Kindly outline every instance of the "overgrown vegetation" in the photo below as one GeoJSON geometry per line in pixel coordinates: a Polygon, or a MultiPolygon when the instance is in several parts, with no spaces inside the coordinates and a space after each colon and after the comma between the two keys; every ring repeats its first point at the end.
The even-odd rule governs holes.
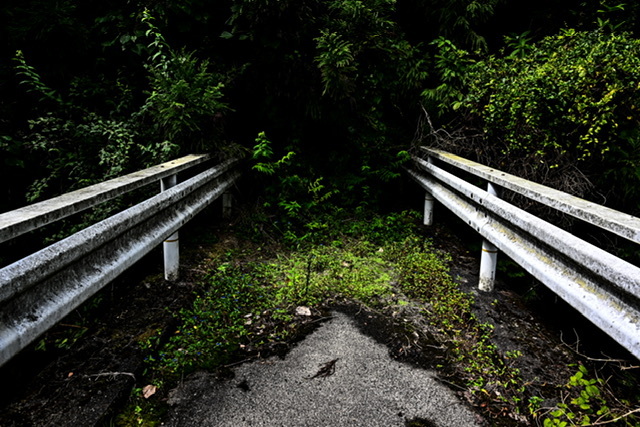
{"type": "MultiPolygon", "coordinates": [[[[374,215],[358,219],[345,215],[333,215],[334,226],[316,234],[313,244],[302,237],[297,246],[284,241],[294,251],[278,245],[278,252],[265,257],[268,248],[259,247],[252,253],[228,251],[217,260],[217,267],[202,281],[192,306],[175,314],[179,325],[164,342],[161,331],[139,343],[149,351],[149,381],[163,393],[177,380],[196,369],[223,370],[226,365],[259,355],[265,356],[278,351],[300,335],[302,327],[332,303],[348,301],[380,308],[395,290],[392,284],[398,279],[394,266],[394,247],[415,232],[415,216],[409,212],[382,217],[374,215]]],[[[120,418],[122,426],[134,419],[140,419],[142,424],[152,425],[161,412],[154,401],[147,401],[134,389],[134,398],[129,408],[120,418]]],[[[435,269],[447,270],[441,257],[434,255],[431,259],[435,269]]]]}
{"type": "Polygon", "coordinates": [[[331,182],[341,193],[333,193],[342,206],[357,206],[364,199],[379,203],[399,176],[397,153],[409,151],[412,138],[424,143],[419,122],[425,111],[433,120],[433,130],[443,128],[451,135],[467,136],[461,140],[447,138],[447,147],[469,154],[476,154],[496,166],[510,166],[528,176],[636,213],[638,169],[636,96],[638,7],[635,3],[571,1],[560,6],[542,5],[527,1],[515,5],[499,0],[417,0],[405,1],[311,0],[278,2],[227,0],[213,4],[200,0],[173,3],[151,2],[114,2],[90,10],[73,0],[51,4],[39,0],[11,1],[0,7],[5,56],[0,68],[4,80],[0,148],[8,176],[17,177],[15,187],[2,199],[7,208],[70,190],[165,159],[193,151],[237,151],[238,145],[250,150],[256,135],[263,130],[272,140],[274,153],[295,152],[294,166],[313,172],[318,187],[331,182]],[[69,47],[60,58],[56,43],[69,47]]]}
{"type": "Polygon", "coordinates": [[[143,11],[141,22],[148,27],[144,36],[149,45],[143,50],[147,57],[144,66],[148,73],[149,89],[137,92],[124,78],[119,78],[112,89],[106,86],[89,88],[81,78],[73,79],[63,93],[48,86],[35,68],[28,63],[23,52],[19,50],[14,58],[21,85],[37,98],[38,106],[35,110],[44,114],[29,120],[29,130],[24,136],[24,143],[27,149],[41,159],[46,174],[35,178],[27,194],[27,201],[31,202],[118,176],[135,169],[165,161],[190,152],[213,151],[220,133],[216,132],[215,117],[228,107],[221,101],[224,76],[212,73],[208,60],[199,60],[194,53],[170,48],[148,11],[143,11]],[[135,99],[141,97],[145,99],[141,105],[136,105],[135,99]],[[96,96],[100,99],[100,105],[96,105],[96,96]]]}
{"type": "Polygon", "coordinates": [[[254,244],[251,252],[245,249],[229,250],[215,261],[216,266],[199,287],[193,306],[175,313],[178,325],[163,342],[160,333],[139,343],[149,350],[147,382],[158,388],[158,396],[144,399],[141,390],[134,390],[131,405],[121,420],[131,420],[138,412],[144,423],[161,419],[162,409],[158,401],[175,383],[193,370],[200,369],[222,372],[234,363],[267,356],[285,349],[305,331],[305,327],[322,318],[327,309],[336,304],[357,304],[382,313],[400,312],[402,318],[408,316],[407,307],[422,307],[405,327],[414,329],[416,324],[426,324],[434,345],[445,346],[447,355],[439,367],[447,372],[446,378],[467,390],[468,398],[487,417],[507,424],[512,420],[558,425],[569,423],[621,420],[629,425],[637,425],[632,401],[606,402],[614,396],[605,381],[586,378],[589,374],[584,366],[565,384],[549,385],[547,394],[533,394],[517,367],[521,351],[499,349],[493,341],[493,325],[479,321],[473,311],[473,296],[463,290],[450,273],[451,256],[437,250],[421,232],[414,211],[383,216],[373,215],[358,218],[336,215],[332,227],[316,234],[314,243],[304,241],[272,252],[266,246],[254,244]]]}
{"type": "MultiPolygon", "coordinates": [[[[640,167],[638,144],[639,117],[637,111],[638,68],[640,64],[640,42],[626,34],[612,34],[600,31],[584,32],[568,29],[534,44],[520,46],[507,56],[488,58],[466,67],[464,71],[455,75],[457,85],[464,85],[465,95],[446,94],[453,108],[477,118],[486,136],[481,144],[469,144],[464,150],[483,152],[483,157],[521,175],[525,174],[539,181],[550,183],[573,194],[593,197],[597,191],[612,204],[638,210],[628,201],[636,200],[640,167]]],[[[452,62],[458,64],[471,59],[463,57],[452,62]]],[[[451,57],[452,52],[443,51],[442,56],[451,57]]]]}
{"type": "MultiPolygon", "coordinates": [[[[203,367],[219,367],[230,361],[242,347],[248,353],[280,341],[285,342],[295,331],[294,313],[297,307],[303,306],[312,308],[321,307],[329,301],[347,299],[375,306],[391,293],[394,271],[387,252],[399,240],[411,232],[412,218],[407,213],[386,218],[374,218],[371,223],[349,220],[337,229],[324,232],[315,239],[326,243],[312,244],[302,240],[293,252],[281,247],[282,252],[268,259],[239,263],[234,259],[239,255],[232,251],[227,252],[217,268],[205,279],[192,307],[178,313],[181,325],[157,356],[152,356],[150,362],[162,374],[169,377],[203,367]]],[[[151,348],[156,344],[157,336],[144,344],[151,348]]],[[[437,264],[442,260],[433,256],[432,263],[437,264]]],[[[256,254],[243,255],[250,258],[256,254]]]]}
{"type": "Polygon", "coordinates": [[[434,326],[442,342],[446,343],[466,382],[472,392],[481,396],[489,402],[498,401],[518,408],[525,394],[523,383],[518,371],[510,366],[509,359],[519,356],[516,350],[501,357],[491,338],[493,325],[479,322],[472,313],[473,297],[462,291],[449,274],[446,266],[434,261],[438,258],[437,254],[418,250],[422,243],[418,237],[404,242],[403,246],[398,248],[396,258],[400,260],[399,265],[401,277],[400,286],[409,295],[420,300],[424,305],[424,315],[434,326]]]}
{"type": "MultiPolygon", "coordinates": [[[[637,215],[640,211],[639,27],[640,6],[632,2],[574,0],[552,4],[531,1],[471,0],[312,0],[282,1],[253,0],[115,1],[88,6],[81,1],[6,0],[0,9],[0,178],[12,184],[0,189],[0,210],[8,210],[191,152],[209,152],[221,158],[230,153],[252,153],[250,200],[256,207],[255,217],[243,224],[246,239],[284,247],[281,257],[237,264],[231,251],[204,282],[193,306],[176,315],[181,325],[166,343],[156,338],[149,340],[151,376],[158,386],[196,368],[225,366],[239,355],[290,340],[297,333],[296,307],[320,308],[333,299],[347,299],[376,308],[390,305],[389,295],[400,292],[419,301],[436,335],[445,343],[464,383],[480,403],[536,416],[542,412],[540,396],[529,396],[512,362],[518,353],[500,354],[491,341],[491,325],[480,323],[470,312],[472,301],[448,275],[448,259],[415,235],[410,215],[372,216],[400,193],[402,165],[416,144],[437,145],[513,173],[637,215]]],[[[593,387],[605,387],[580,369],[544,423],[612,422],[622,415],[593,387]]],[[[127,420],[143,419],[144,408],[137,404],[127,420]]],[[[104,218],[115,204],[91,215],[104,218]]],[[[637,423],[634,413],[616,422],[637,423]]]]}

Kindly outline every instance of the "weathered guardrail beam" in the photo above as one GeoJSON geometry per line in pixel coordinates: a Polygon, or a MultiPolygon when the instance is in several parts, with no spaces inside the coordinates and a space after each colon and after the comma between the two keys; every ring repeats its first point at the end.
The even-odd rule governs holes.
{"type": "MultiPolygon", "coordinates": [[[[415,156],[414,163],[417,169],[408,169],[409,174],[432,196],[473,228],[496,248],[502,251],[632,353],[635,357],[640,358],[640,268],[629,263],[517,207],[437,166],[432,159],[424,160],[415,156]]],[[[534,186],[537,195],[532,199],[542,200],[560,192],[553,190],[542,197],[547,188],[515,177],[515,183],[511,181],[511,176],[443,152],[425,149],[427,153],[437,152],[437,159],[448,158],[446,163],[523,195],[529,196],[534,186]]],[[[562,201],[557,203],[544,203],[550,206],[569,204],[573,200],[581,206],[573,212],[583,212],[573,216],[591,218],[591,223],[609,231],[622,230],[625,237],[638,235],[640,220],[590,203],[563,193],[562,201]],[[604,217],[592,219],[598,213],[604,217]],[[623,221],[624,227],[618,227],[623,221]]],[[[570,207],[565,206],[563,211],[572,211],[570,207]]]]}
{"type": "Polygon", "coordinates": [[[129,229],[175,203],[187,194],[195,190],[210,180],[216,178],[228,170],[234,163],[229,161],[212,168],[182,183],[176,188],[159,194],[135,206],[82,230],[31,255],[0,269],[0,303],[18,294],[27,290],[43,278],[47,277],[71,264],[84,255],[106,244],[116,236],[124,233],[129,229]]]}
{"type": "MultiPolygon", "coordinates": [[[[232,186],[240,173],[234,168],[237,160],[230,160],[214,166],[134,206],[82,230],[0,270],[0,366],[125,270],[173,234],[183,225],[232,186]]],[[[175,168],[168,175],[162,170],[155,174],[156,179],[174,176],[175,168]]]]}
{"type": "Polygon", "coordinates": [[[633,295],[640,297],[640,269],[625,261],[591,244],[576,237],[562,229],[538,218],[533,215],[506,202],[438,167],[421,159],[415,159],[416,163],[434,177],[477,203],[482,211],[494,214],[493,219],[499,218],[516,226],[553,248],[559,253],[586,267],[594,274],[603,278],[623,290],[633,295]]]}
{"type": "Polygon", "coordinates": [[[0,243],[94,206],[141,187],[192,167],[209,159],[210,155],[202,154],[200,155],[190,155],[117,178],[74,191],[51,199],[8,212],[0,214],[0,243]]]}
{"type": "Polygon", "coordinates": [[[629,215],[568,194],[483,165],[444,151],[425,147],[420,148],[427,155],[456,167],[466,172],[524,196],[535,201],[623,237],[636,243],[640,243],[640,218],[629,215]]]}

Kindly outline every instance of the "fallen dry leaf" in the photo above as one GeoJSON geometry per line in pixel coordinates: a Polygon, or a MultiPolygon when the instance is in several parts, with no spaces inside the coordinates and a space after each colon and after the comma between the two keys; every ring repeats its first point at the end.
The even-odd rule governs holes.
{"type": "Polygon", "coordinates": [[[311,311],[308,307],[304,306],[297,306],[295,310],[296,315],[301,316],[310,316],[312,315],[311,311]]]}
{"type": "Polygon", "coordinates": [[[157,387],[153,385],[146,385],[142,390],[142,394],[145,399],[147,399],[156,393],[157,389],[157,387]]]}

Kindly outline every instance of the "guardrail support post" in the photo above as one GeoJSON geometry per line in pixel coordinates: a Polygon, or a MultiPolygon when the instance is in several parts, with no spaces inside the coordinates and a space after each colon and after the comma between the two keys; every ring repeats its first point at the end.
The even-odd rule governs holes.
{"type": "MultiPolygon", "coordinates": [[[[435,202],[435,199],[429,190],[425,192],[424,209],[424,213],[423,224],[429,226],[433,224],[433,214],[435,202]]],[[[431,164],[434,160],[430,157],[427,157],[427,162],[431,164]]]]}
{"type": "MultiPolygon", "coordinates": [[[[497,262],[498,248],[491,243],[487,239],[483,240],[480,265],[479,288],[482,291],[491,292],[494,288],[495,278],[497,266],[497,262]]],[[[492,195],[498,196],[498,192],[496,187],[490,183],[487,184],[487,192],[492,195]]]]}
{"type": "Polygon", "coordinates": [[[231,217],[233,202],[233,195],[229,192],[225,192],[222,196],[222,214],[223,218],[227,219],[231,217]]]}
{"type": "MultiPolygon", "coordinates": [[[[165,280],[170,281],[174,281],[178,279],[179,265],[179,240],[178,231],[176,231],[163,242],[164,272],[165,280]]],[[[172,175],[161,180],[161,191],[164,191],[176,185],[177,181],[177,175],[172,175]]]]}
{"type": "Polygon", "coordinates": [[[428,191],[425,192],[424,209],[424,215],[423,224],[429,226],[433,224],[433,212],[434,208],[435,200],[432,194],[428,191]]]}

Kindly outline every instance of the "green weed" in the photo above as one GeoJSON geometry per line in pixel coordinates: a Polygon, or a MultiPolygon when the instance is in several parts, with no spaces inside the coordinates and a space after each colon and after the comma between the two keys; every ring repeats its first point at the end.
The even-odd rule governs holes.
{"type": "Polygon", "coordinates": [[[180,321],[180,327],[175,330],[168,342],[156,357],[149,359],[166,375],[188,372],[196,368],[214,368],[228,362],[241,345],[259,345],[269,338],[283,338],[288,333],[284,327],[278,336],[263,337],[250,326],[262,316],[278,314],[278,309],[271,304],[274,296],[274,289],[263,282],[261,275],[249,267],[245,270],[223,263],[216,271],[212,272],[206,280],[202,290],[196,297],[192,307],[180,311],[177,316],[180,321]]]}
{"type": "MultiPolygon", "coordinates": [[[[583,365],[579,365],[576,373],[570,377],[561,396],[561,400],[543,421],[545,427],[555,426],[560,427],[576,425],[591,425],[610,424],[632,426],[640,426],[640,421],[636,415],[638,408],[621,415],[616,414],[611,408],[605,396],[605,390],[606,382],[600,378],[591,378],[587,368],[583,365]]],[[[626,411],[630,405],[626,402],[624,406],[626,411]]]]}
{"type": "Polygon", "coordinates": [[[523,381],[513,363],[521,354],[515,350],[501,355],[492,341],[493,326],[478,321],[472,313],[473,298],[461,290],[451,277],[449,270],[450,256],[435,250],[429,241],[420,236],[415,225],[419,222],[414,213],[398,213],[385,216],[367,215],[363,212],[359,218],[334,215],[331,228],[317,225],[329,223],[329,217],[318,216],[314,228],[316,245],[300,244],[295,250],[281,251],[274,259],[242,263],[233,253],[222,256],[217,268],[206,278],[192,306],[176,314],[179,326],[160,350],[149,358],[153,372],[159,377],[172,380],[195,369],[215,369],[230,363],[244,351],[260,349],[290,340],[296,332],[295,308],[299,306],[320,308],[335,301],[355,301],[373,308],[386,308],[392,296],[401,294],[397,304],[398,308],[417,301],[423,305],[422,314],[431,326],[439,340],[447,345],[450,362],[454,363],[457,374],[480,402],[496,402],[515,411],[535,411],[540,402],[535,399],[527,399],[523,381]]]}
{"type": "Polygon", "coordinates": [[[329,297],[338,296],[373,304],[377,297],[390,293],[391,272],[390,267],[383,257],[384,249],[377,247],[366,241],[343,241],[341,247],[319,245],[308,252],[297,252],[280,258],[267,269],[271,282],[278,283],[275,300],[280,306],[317,305],[329,297]]]}
{"type": "Polygon", "coordinates": [[[394,246],[391,256],[398,260],[400,286],[406,294],[423,302],[425,307],[422,313],[434,328],[440,340],[446,343],[460,375],[470,390],[479,400],[487,402],[496,401],[518,408],[525,392],[519,370],[513,367],[511,361],[522,355],[517,351],[511,351],[502,356],[492,341],[493,325],[479,322],[472,311],[473,297],[462,291],[449,274],[448,264],[451,260],[449,254],[442,254],[433,250],[428,242],[413,236],[394,246]]]}

